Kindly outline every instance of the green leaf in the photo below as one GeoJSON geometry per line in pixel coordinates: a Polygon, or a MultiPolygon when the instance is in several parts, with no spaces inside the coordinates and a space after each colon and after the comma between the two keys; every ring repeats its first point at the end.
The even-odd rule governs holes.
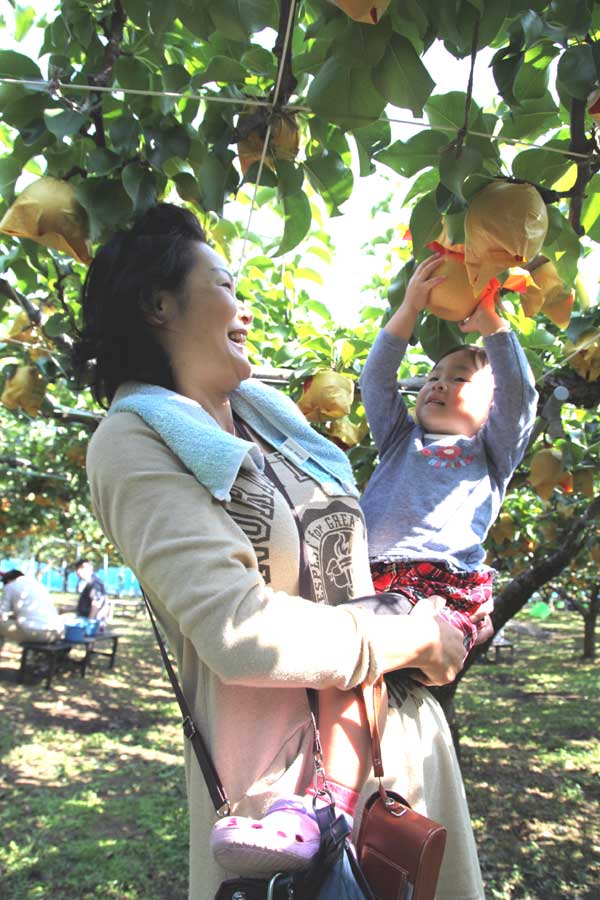
{"type": "Polygon", "coordinates": [[[310,85],[307,100],[313,112],[339,125],[345,130],[353,130],[369,124],[377,120],[385,108],[385,100],[373,85],[370,75],[367,70],[350,69],[333,57],[325,62],[310,85]]]}
{"type": "Polygon", "coordinates": [[[524,60],[524,53],[520,51],[513,53],[510,48],[503,48],[496,53],[493,58],[492,63],[493,74],[499,93],[508,105],[512,106],[517,103],[514,92],[514,85],[524,60]]]}
{"type": "Polygon", "coordinates": [[[600,215],[600,175],[595,175],[588,183],[586,187],[586,197],[584,201],[582,214],[581,223],[587,235],[591,238],[596,241],[600,239],[600,222],[598,222],[600,215]]]}
{"type": "Polygon", "coordinates": [[[116,62],[114,71],[119,85],[124,88],[139,90],[148,90],[150,86],[150,73],[146,66],[140,61],[132,57],[120,56],[116,62]]]}
{"type": "Polygon", "coordinates": [[[47,109],[44,113],[44,120],[47,128],[52,134],[61,139],[65,137],[70,137],[78,133],[87,120],[85,116],[73,110],[51,109],[47,109]]]}
{"type": "Polygon", "coordinates": [[[440,160],[440,152],[448,143],[448,135],[434,130],[425,130],[418,133],[405,142],[397,141],[392,145],[376,154],[375,159],[379,162],[383,163],[405,177],[411,177],[422,169],[438,165],[440,160]]]}
{"type": "Polygon", "coordinates": [[[58,313],[50,316],[44,324],[44,333],[50,338],[62,336],[69,331],[67,323],[64,316],[58,313]]]}
{"type": "Polygon", "coordinates": [[[524,63],[515,80],[514,91],[517,101],[540,98],[544,96],[548,88],[550,66],[559,49],[545,44],[528,50],[524,63]]]}
{"type": "Polygon", "coordinates": [[[222,215],[226,181],[227,183],[227,171],[221,160],[216,155],[211,154],[200,169],[198,176],[202,200],[202,204],[205,210],[214,210],[218,215],[222,215]]]}
{"type": "Polygon", "coordinates": [[[597,316],[589,315],[573,315],[565,332],[566,337],[573,342],[575,342],[587,331],[591,329],[598,328],[597,316]]]}
{"type": "Polygon", "coordinates": [[[31,5],[23,8],[17,7],[15,11],[15,38],[17,42],[21,42],[28,33],[35,20],[36,14],[35,10],[31,5]]]}
{"type": "Polygon", "coordinates": [[[445,150],[441,155],[439,168],[440,182],[460,200],[464,201],[463,184],[467,176],[478,170],[481,164],[481,154],[468,146],[463,146],[457,156],[457,151],[453,148],[445,150]]]}
{"type": "Polygon", "coordinates": [[[418,258],[422,258],[425,254],[425,248],[428,243],[438,238],[442,229],[442,223],[441,216],[437,208],[435,194],[431,193],[419,200],[412,211],[409,226],[413,241],[414,254],[418,258]]]}
{"type": "Polygon", "coordinates": [[[98,175],[107,175],[122,164],[121,159],[119,155],[101,147],[94,146],[87,155],[86,160],[86,170],[89,174],[98,175]]]}
{"type": "Polygon", "coordinates": [[[262,47],[257,46],[253,46],[243,54],[240,62],[247,70],[256,74],[272,77],[276,74],[277,64],[275,56],[268,50],[262,47]]]}
{"type": "Polygon", "coordinates": [[[0,158],[0,194],[7,203],[11,203],[14,197],[15,189],[15,183],[22,171],[22,165],[19,159],[13,156],[0,158]]]}
{"type": "Polygon", "coordinates": [[[402,202],[402,206],[408,206],[411,200],[415,198],[434,191],[438,184],[439,180],[439,174],[437,169],[430,169],[418,175],[402,202]]]}
{"type": "Polygon", "coordinates": [[[578,99],[585,100],[596,83],[597,73],[592,47],[587,44],[580,44],[579,46],[567,48],[560,58],[557,71],[557,80],[562,84],[569,95],[578,99]]]}
{"type": "Polygon", "coordinates": [[[152,31],[156,34],[163,34],[171,25],[176,12],[176,5],[174,0],[160,0],[160,2],[156,2],[149,4],[150,10],[150,24],[152,31]]]}
{"type": "Polygon", "coordinates": [[[461,342],[462,335],[456,327],[430,314],[423,318],[415,331],[415,335],[420,343],[425,353],[435,362],[449,349],[461,342]]]}
{"type": "Polygon", "coordinates": [[[192,87],[195,89],[209,82],[243,83],[247,74],[246,70],[242,64],[236,60],[221,56],[215,56],[210,61],[208,65],[204,71],[196,74],[192,80],[192,87]]]}
{"type": "Polygon", "coordinates": [[[105,236],[106,232],[113,230],[115,226],[121,225],[130,217],[132,210],[132,202],[120,182],[101,178],[88,178],[80,182],[76,187],[76,194],[79,201],[87,212],[89,218],[92,242],[98,240],[105,236]]]}
{"type": "MultiPolygon", "coordinates": [[[[457,131],[463,126],[465,118],[466,100],[466,93],[459,91],[453,91],[449,93],[431,96],[424,107],[432,128],[448,128],[452,132],[457,131]]],[[[468,125],[473,128],[474,120],[482,114],[479,107],[473,100],[470,105],[468,125]]]]}
{"type": "Polygon", "coordinates": [[[42,80],[43,76],[38,66],[29,57],[11,50],[4,50],[0,52],[0,76],[3,77],[38,80],[42,80]]]}
{"type": "Polygon", "coordinates": [[[408,259],[408,261],[397,274],[389,285],[388,294],[388,301],[392,309],[397,308],[403,300],[409,281],[414,271],[416,263],[414,258],[408,259]]]}
{"type": "Polygon", "coordinates": [[[293,162],[281,159],[276,162],[277,181],[280,198],[285,198],[301,192],[304,179],[304,172],[301,166],[293,162]]]}
{"type": "Polygon", "coordinates": [[[390,141],[391,132],[390,123],[386,120],[376,122],[371,125],[358,129],[356,129],[352,132],[355,139],[359,158],[359,173],[361,177],[371,174],[375,169],[372,159],[374,154],[388,145],[390,141]]]}
{"type": "Polygon", "coordinates": [[[371,25],[348,20],[344,31],[336,37],[331,48],[332,52],[344,66],[363,68],[375,66],[383,57],[391,35],[391,22],[386,16],[376,28],[371,25]]]}
{"type": "Polygon", "coordinates": [[[307,234],[311,224],[312,216],[309,200],[304,192],[300,191],[283,198],[282,202],[285,222],[282,240],[277,250],[273,252],[272,256],[279,256],[288,252],[298,245],[307,234]]]}
{"type": "Polygon", "coordinates": [[[561,177],[566,173],[573,163],[564,155],[540,148],[523,151],[514,158],[512,165],[513,175],[518,178],[550,187],[561,177]]]}
{"type": "Polygon", "coordinates": [[[423,63],[409,41],[402,36],[395,34],[388,45],[383,59],[373,69],[373,82],[382,95],[391,103],[399,107],[410,109],[415,116],[421,116],[425,104],[435,85],[423,63]]]}
{"type": "Polygon", "coordinates": [[[157,195],[155,178],[153,174],[149,171],[147,167],[142,166],[138,163],[129,163],[122,171],[121,176],[123,185],[133,204],[135,215],[141,214],[156,203],[157,195]]]}
{"type": "Polygon", "coordinates": [[[304,165],[311,185],[324,199],[330,215],[336,215],[340,213],[338,206],[346,201],[352,192],[353,184],[352,170],[345,166],[340,156],[336,153],[326,152],[319,156],[310,156],[306,158],[304,165]]]}
{"type": "Polygon", "coordinates": [[[527,137],[531,139],[543,133],[557,123],[558,108],[549,92],[547,92],[544,97],[532,100],[525,100],[511,111],[510,115],[504,117],[504,123],[500,132],[501,136],[514,139],[527,137]]]}

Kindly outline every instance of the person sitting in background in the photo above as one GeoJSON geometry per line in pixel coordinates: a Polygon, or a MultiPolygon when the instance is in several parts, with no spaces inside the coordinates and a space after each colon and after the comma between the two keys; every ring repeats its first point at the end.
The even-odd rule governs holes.
{"type": "Polygon", "coordinates": [[[94,573],[92,563],[87,559],[79,559],[75,564],[74,568],[78,577],[83,584],[78,601],[77,610],[77,615],[88,618],[95,618],[102,622],[106,621],[109,615],[110,605],[104,583],[94,573]]]}
{"type": "Polygon", "coordinates": [[[34,578],[26,575],[17,568],[0,574],[4,587],[0,604],[0,641],[5,638],[18,642],[29,641],[43,642],[56,640],[62,637],[64,632],[64,625],[48,591],[34,578]]]}

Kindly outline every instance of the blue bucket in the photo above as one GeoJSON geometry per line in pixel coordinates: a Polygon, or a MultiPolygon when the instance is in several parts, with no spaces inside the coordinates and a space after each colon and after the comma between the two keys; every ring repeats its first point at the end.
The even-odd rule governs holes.
{"type": "Polygon", "coordinates": [[[73,642],[82,642],[86,636],[86,625],[78,623],[65,624],[65,640],[73,642]]]}

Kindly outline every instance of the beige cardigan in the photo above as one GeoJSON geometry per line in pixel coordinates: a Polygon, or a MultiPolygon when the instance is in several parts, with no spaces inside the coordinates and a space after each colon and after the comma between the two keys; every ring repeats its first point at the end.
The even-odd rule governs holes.
{"type": "MultiPolygon", "coordinates": [[[[105,419],[90,442],[88,469],[94,508],[106,535],[119,549],[146,589],[177,659],[184,692],[237,814],[261,815],[276,795],[302,792],[311,778],[311,734],[305,690],[306,686],[350,688],[379,674],[377,647],[369,633],[369,614],[298,598],[298,534],[287,503],[247,459],[237,479],[230,505],[215,500],[143,421],[132,413],[119,413],[105,419]]],[[[455,849],[445,900],[478,900],[483,896],[462,785],[448,733],[436,703],[418,687],[399,711],[391,710],[384,742],[397,745],[384,758],[391,783],[446,824],[452,823],[461,845],[455,849]],[[425,770],[432,767],[427,782],[429,803],[420,788],[425,770]]],[[[271,458],[305,520],[316,593],[329,603],[371,592],[363,523],[355,499],[326,497],[315,483],[274,454],[271,458]]],[[[197,763],[186,745],[185,753],[190,819],[190,899],[212,900],[221,879],[232,876],[216,865],[208,849],[208,838],[215,816],[197,763]]]]}

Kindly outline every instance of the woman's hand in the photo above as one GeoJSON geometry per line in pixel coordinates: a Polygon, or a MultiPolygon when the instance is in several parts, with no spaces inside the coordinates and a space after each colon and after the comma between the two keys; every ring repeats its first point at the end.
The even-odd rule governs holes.
{"type": "Polygon", "coordinates": [[[426,685],[441,685],[452,682],[463,667],[465,655],[464,637],[461,631],[447,622],[439,613],[445,606],[445,599],[437,595],[419,600],[410,616],[410,621],[421,629],[423,636],[427,642],[423,648],[422,654],[417,664],[423,676],[415,679],[426,685]]]}
{"type": "Polygon", "coordinates": [[[476,612],[470,617],[472,622],[477,626],[477,635],[474,646],[484,643],[493,636],[494,630],[490,616],[493,611],[494,606],[494,602],[491,597],[489,600],[482,604],[476,612]]]}

